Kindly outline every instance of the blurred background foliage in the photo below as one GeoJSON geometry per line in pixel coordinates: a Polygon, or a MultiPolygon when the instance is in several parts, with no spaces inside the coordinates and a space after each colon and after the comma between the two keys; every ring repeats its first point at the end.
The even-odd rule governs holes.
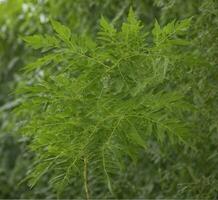
{"type": "MultiPolygon", "coordinates": [[[[50,19],[55,19],[70,27],[75,34],[85,34],[94,37],[98,28],[99,20],[102,15],[111,21],[120,24],[125,18],[131,5],[148,31],[152,29],[155,18],[162,25],[174,19],[183,19],[187,17],[193,17],[193,23],[189,35],[192,42],[186,53],[198,58],[204,62],[196,62],[196,68],[191,71],[187,71],[187,80],[174,80],[179,81],[188,81],[190,88],[187,98],[191,99],[200,112],[187,118],[195,123],[193,134],[196,149],[192,151],[180,146],[170,146],[161,147],[151,139],[149,151],[141,153],[141,160],[136,166],[127,160],[128,170],[116,176],[114,183],[114,194],[110,194],[105,186],[94,183],[90,185],[91,196],[97,198],[202,198],[218,198],[218,153],[217,149],[218,135],[218,121],[217,108],[218,62],[218,0],[127,0],[123,1],[117,0],[60,0],[0,0],[0,7],[0,198],[10,199],[15,198],[56,198],[57,194],[48,183],[48,177],[44,176],[35,188],[30,188],[24,180],[33,163],[32,159],[34,155],[27,150],[29,139],[18,134],[15,115],[11,111],[20,102],[13,93],[17,83],[24,79],[21,68],[38,54],[26,46],[20,36],[51,32],[50,19]]],[[[59,198],[83,198],[83,187],[81,181],[75,178],[59,198]]],[[[89,178],[94,180],[94,174],[89,178]]]]}

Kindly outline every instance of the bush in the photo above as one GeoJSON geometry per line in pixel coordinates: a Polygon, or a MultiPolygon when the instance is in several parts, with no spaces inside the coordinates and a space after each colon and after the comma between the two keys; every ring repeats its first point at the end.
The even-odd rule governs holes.
{"type": "Polygon", "coordinates": [[[0,195],[4,198],[55,198],[57,193],[59,198],[90,198],[217,198],[217,154],[216,150],[217,132],[216,90],[217,58],[217,2],[212,0],[208,1],[184,1],[183,3],[174,1],[127,1],[122,5],[116,0],[103,2],[99,1],[84,3],[80,1],[64,1],[53,3],[49,1],[20,1],[16,5],[11,1],[0,4],[0,10],[11,10],[0,17],[0,23],[6,27],[1,30],[1,68],[1,92],[0,109],[1,131],[1,183],[0,195]],[[27,191],[25,180],[17,184],[25,177],[26,169],[33,191],[27,191]],[[137,20],[132,10],[124,23],[130,4],[142,21],[137,20]],[[7,95],[16,87],[17,94],[7,95]],[[22,42],[25,41],[37,51],[31,49],[22,42]],[[26,147],[29,143],[32,152],[27,152],[26,147]],[[16,114],[8,112],[15,107],[16,114]],[[25,65],[24,72],[17,71],[25,65]],[[98,20],[103,13],[99,26],[98,20]],[[24,136],[15,134],[20,131],[24,136]],[[10,19],[19,16],[15,21],[10,19]]]}

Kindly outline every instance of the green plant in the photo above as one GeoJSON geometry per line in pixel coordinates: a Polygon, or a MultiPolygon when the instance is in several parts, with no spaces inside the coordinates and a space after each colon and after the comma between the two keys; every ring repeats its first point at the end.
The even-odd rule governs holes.
{"type": "Polygon", "coordinates": [[[22,132],[32,137],[31,148],[36,154],[36,166],[30,177],[32,187],[44,175],[52,171],[50,182],[60,190],[64,188],[72,176],[79,174],[83,176],[86,194],[89,199],[88,178],[89,170],[93,170],[100,177],[105,176],[109,190],[113,191],[110,176],[115,173],[117,169],[125,169],[124,158],[127,156],[137,163],[139,149],[147,149],[147,141],[149,137],[156,137],[160,143],[186,143],[189,131],[188,122],[184,120],[184,116],[191,110],[191,106],[184,100],[184,92],[176,85],[172,86],[172,82],[181,70],[177,66],[183,66],[186,62],[181,50],[190,43],[184,39],[186,31],[189,27],[190,19],[186,19],[178,22],[174,21],[161,28],[156,21],[151,34],[145,32],[140,22],[136,18],[132,10],[130,10],[127,21],[123,23],[120,30],[116,29],[103,18],[99,21],[101,28],[97,36],[97,40],[93,41],[90,37],[80,37],[72,34],[70,29],[56,21],[51,22],[56,35],[36,35],[24,37],[26,42],[36,49],[40,49],[43,56],[25,67],[25,71],[28,75],[29,79],[25,84],[21,83],[16,92],[22,95],[23,103],[15,110],[22,119],[22,132]]]}

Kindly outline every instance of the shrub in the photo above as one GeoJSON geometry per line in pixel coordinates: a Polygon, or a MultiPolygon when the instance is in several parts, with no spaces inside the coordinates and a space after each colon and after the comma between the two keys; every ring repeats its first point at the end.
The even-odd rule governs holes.
{"type": "Polygon", "coordinates": [[[190,136],[189,124],[183,117],[193,110],[191,105],[184,99],[184,92],[177,84],[173,84],[174,80],[185,73],[182,69],[190,59],[181,52],[190,43],[184,39],[191,20],[173,21],[161,28],[156,20],[152,34],[146,32],[140,21],[136,19],[134,12],[130,9],[127,21],[123,23],[120,30],[116,29],[102,17],[100,24],[100,29],[95,40],[87,36],[79,36],[72,34],[69,28],[56,21],[51,21],[55,35],[36,35],[24,37],[25,41],[35,49],[40,49],[43,56],[25,67],[25,71],[28,75],[29,79],[25,84],[21,83],[16,92],[22,95],[23,102],[16,110],[17,114],[22,117],[22,133],[32,137],[31,148],[36,154],[36,166],[30,176],[32,186],[45,174],[51,172],[50,182],[61,191],[73,176],[79,175],[83,177],[87,199],[89,195],[88,186],[89,171],[94,171],[98,178],[104,177],[111,193],[113,190],[110,178],[116,171],[125,169],[125,158],[130,157],[135,163],[139,157],[139,151],[143,148],[146,152],[148,138],[156,138],[161,144],[172,143],[177,143],[189,145],[188,140],[190,136]]]}

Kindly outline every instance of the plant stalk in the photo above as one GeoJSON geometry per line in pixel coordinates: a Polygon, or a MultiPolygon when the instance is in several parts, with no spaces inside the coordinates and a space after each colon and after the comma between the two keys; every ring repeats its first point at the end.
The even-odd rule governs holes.
{"type": "Polygon", "coordinates": [[[87,162],[87,158],[84,158],[84,169],[83,173],[84,179],[84,184],[86,196],[86,199],[89,200],[90,198],[88,184],[88,171],[87,162]]]}

